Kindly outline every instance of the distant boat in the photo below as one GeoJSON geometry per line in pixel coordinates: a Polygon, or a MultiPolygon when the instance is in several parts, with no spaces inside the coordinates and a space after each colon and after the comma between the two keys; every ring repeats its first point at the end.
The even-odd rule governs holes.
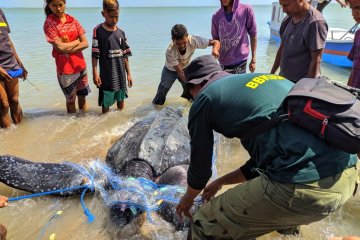
{"type": "MultiPolygon", "coordinates": [[[[322,57],[322,61],[331,64],[338,66],[352,68],[352,63],[347,57],[352,47],[354,41],[355,33],[359,26],[359,24],[355,24],[352,28],[348,30],[340,28],[329,28],[328,34],[325,47],[323,53],[322,57]]],[[[272,2],[272,18],[268,23],[270,30],[270,40],[275,42],[280,43],[281,40],[279,32],[280,26],[282,21],[286,15],[282,10],[281,5],[277,2],[272,2]]],[[[316,6],[317,2],[313,0],[313,5],[316,6]]]]}

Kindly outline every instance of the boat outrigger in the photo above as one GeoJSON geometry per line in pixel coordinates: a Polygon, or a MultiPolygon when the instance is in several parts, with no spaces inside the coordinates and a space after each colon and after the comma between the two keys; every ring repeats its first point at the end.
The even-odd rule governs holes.
{"type": "MultiPolygon", "coordinates": [[[[347,57],[353,45],[356,30],[360,27],[359,24],[356,24],[348,30],[341,28],[329,28],[325,47],[323,53],[322,58],[323,62],[342,67],[352,68],[352,63],[347,57]]],[[[270,40],[275,42],[280,43],[281,40],[279,32],[280,26],[282,22],[286,15],[282,10],[281,5],[277,2],[272,2],[272,15],[271,19],[268,23],[270,30],[270,40]]],[[[313,4],[317,5],[317,2],[313,0],[313,4]]]]}

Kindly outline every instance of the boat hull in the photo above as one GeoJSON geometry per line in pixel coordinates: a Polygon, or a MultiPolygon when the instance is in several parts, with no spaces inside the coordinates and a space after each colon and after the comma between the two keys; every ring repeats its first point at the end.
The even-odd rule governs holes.
{"type": "Polygon", "coordinates": [[[337,42],[327,41],[323,53],[322,58],[323,62],[342,67],[352,68],[352,61],[351,61],[347,58],[352,47],[353,43],[351,42],[343,42],[335,41],[337,42]]]}

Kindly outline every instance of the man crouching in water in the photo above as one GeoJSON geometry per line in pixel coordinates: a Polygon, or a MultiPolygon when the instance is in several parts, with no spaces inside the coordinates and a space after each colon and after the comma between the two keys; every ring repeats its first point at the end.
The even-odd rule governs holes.
{"type": "MultiPolygon", "coordinates": [[[[0,225],[0,240],[5,240],[6,238],[7,231],[6,227],[1,224],[0,225]]],[[[0,208],[6,207],[8,204],[8,198],[5,197],[0,195],[0,208]]]]}
{"type": "Polygon", "coordinates": [[[223,72],[213,56],[207,55],[196,59],[184,70],[187,83],[183,95],[194,100],[190,110],[188,127],[191,139],[191,156],[187,179],[188,185],[187,190],[176,209],[179,216],[192,217],[189,211],[197,195],[203,190],[203,198],[208,201],[194,214],[191,232],[191,239],[252,239],[277,230],[291,228],[321,220],[344,204],[354,193],[358,176],[356,166],[357,160],[356,156],[331,147],[311,133],[287,121],[281,122],[271,129],[255,137],[240,141],[251,157],[244,165],[234,171],[223,176],[208,184],[211,174],[213,143],[214,145],[213,130],[229,138],[239,137],[251,121],[272,118],[293,85],[293,83],[280,76],[264,74],[229,75],[223,72]],[[242,183],[214,198],[213,198],[223,185],[233,184],[242,183]]]}

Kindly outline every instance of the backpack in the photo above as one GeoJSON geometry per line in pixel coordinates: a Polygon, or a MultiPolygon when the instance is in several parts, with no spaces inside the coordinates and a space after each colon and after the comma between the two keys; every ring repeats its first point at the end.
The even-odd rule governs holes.
{"type": "Polygon", "coordinates": [[[282,121],[288,121],[313,133],[326,142],[331,146],[352,154],[360,153],[360,89],[350,87],[337,83],[331,81],[323,76],[319,78],[303,78],[298,81],[289,92],[277,112],[281,112],[286,114],[276,114],[273,118],[261,122],[251,123],[243,133],[239,136],[242,140],[252,138],[266,131],[275,126],[282,121]]]}

